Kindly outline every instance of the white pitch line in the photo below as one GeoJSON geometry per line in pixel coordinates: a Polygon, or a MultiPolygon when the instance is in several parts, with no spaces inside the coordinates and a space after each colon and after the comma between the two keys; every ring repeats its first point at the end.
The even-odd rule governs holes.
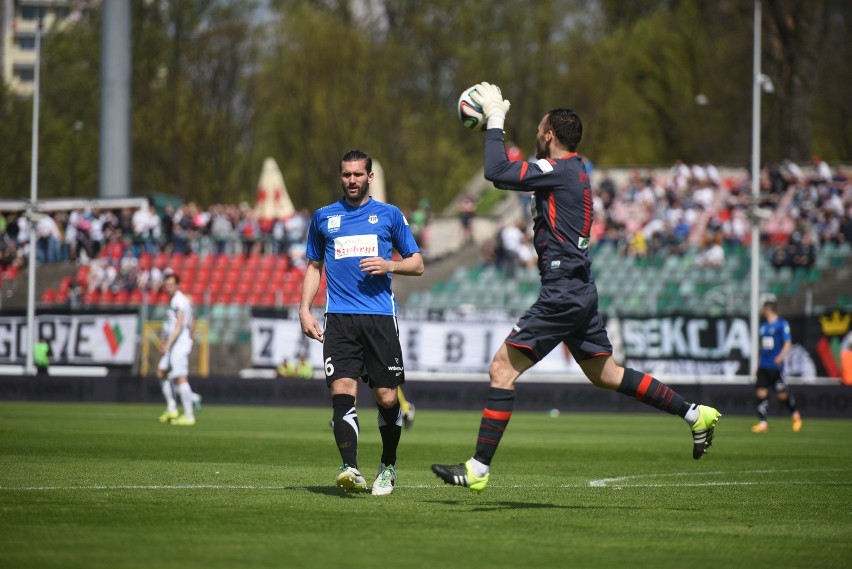
{"type": "Polygon", "coordinates": [[[222,489],[272,490],[283,489],[292,489],[296,487],[292,486],[265,486],[243,485],[112,485],[85,485],[81,486],[38,486],[16,487],[0,487],[0,490],[11,491],[51,491],[74,490],[158,490],[211,489],[215,490],[222,489]]]}
{"type": "MultiPolygon", "coordinates": [[[[620,482],[654,478],[701,476],[732,475],[757,474],[774,474],[808,472],[830,472],[842,471],[846,469],[784,469],[780,470],[770,469],[760,469],[759,470],[731,471],[691,472],[686,472],[632,475],[594,480],[588,482],[588,487],[606,487],[619,488],[627,486],[634,487],[638,487],[638,485],[628,485],[620,484],[620,482]]],[[[730,485],[736,483],[706,483],[705,485],[730,485]]],[[[758,481],[740,484],[755,484],[766,483],[766,481],[758,481]]],[[[683,484],[671,484],[671,486],[683,486],[683,484]]]]}
{"type": "MultiPolygon", "coordinates": [[[[635,480],[682,477],[761,474],[777,474],[811,472],[843,472],[849,469],[834,468],[832,469],[785,469],[781,470],[767,469],[736,471],[683,472],[669,473],[651,473],[591,480],[587,482],[554,485],[546,484],[492,484],[491,488],[516,489],[547,488],[610,488],[614,489],[633,488],[699,487],[718,486],[774,485],[844,485],[850,483],[829,481],[821,482],[790,480],[763,480],[688,482],[635,483],[623,484],[635,480]]],[[[246,485],[182,484],[180,485],[90,485],[68,486],[0,486],[0,491],[72,491],[103,490],[107,491],[128,490],[292,490],[305,489],[302,485],[246,485]]],[[[453,488],[450,484],[427,484],[396,485],[402,489],[436,489],[453,488]]]]}

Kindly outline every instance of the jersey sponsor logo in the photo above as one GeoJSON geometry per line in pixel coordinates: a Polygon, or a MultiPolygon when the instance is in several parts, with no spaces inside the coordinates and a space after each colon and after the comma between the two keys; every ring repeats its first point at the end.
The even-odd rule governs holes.
{"type": "Polygon", "coordinates": [[[561,265],[561,261],[559,260],[558,260],[551,261],[550,266],[550,267],[552,270],[559,269],[561,265]]]}
{"type": "Polygon", "coordinates": [[[368,222],[371,224],[376,224],[378,221],[378,216],[375,214],[371,214],[368,219],[368,222]]]}
{"type": "Polygon", "coordinates": [[[334,238],[335,259],[339,259],[351,257],[371,257],[378,256],[378,240],[376,234],[369,234],[365,235],[357,235],[334,238]]]}
{"type": "Polygon", "coordinates": [[[590,239],[589,237],[580,237],[578,240],[578,248],[581,249],[586,249],[589,247],[590,239]]]}
{"type": "Polygon", "coordinates": [[[328,223],[327,228],[329,232],[335,232],[339,230],[341,226],[342,215],[333,215],[328,217],[328,223]]]}

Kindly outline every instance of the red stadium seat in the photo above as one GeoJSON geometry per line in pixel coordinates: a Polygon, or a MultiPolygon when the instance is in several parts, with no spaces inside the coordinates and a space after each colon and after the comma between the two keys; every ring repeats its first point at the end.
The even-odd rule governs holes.
{"type": "Polygon", "coordinates": [[[18,278],[20,271],[18,267],[13,265],[9,265],[2,273],[2,278],[6,280],[13,280],[18,278]]]}
{"type": "Polygon", "coordinates": [[[41,302],[44,303],[51,303],[51,304],[56,302],[56,297],[57,295],[55,290],[51,288],[46,288],[43,292],[41,296],[41,302]]]}
{"type": "Polygon", "coordinates": [[[96,289],[85,294],[83,300],[85,304],[90,305],[99,304],[101,297],[101,292],[96,289]]]}
{"type": "Polygon", "coordinates": [[[166,267],[169,262],[169,258],[167,254],[163,252],[159,252],[154,261],[154,266],[162,270],[166,267]]]}
{"type": "Polygon", "coordinates": [[[87,264],[79,267],[76,276],[76,282],[81,286],[86,286],[88,281],[88,277],[90,272],[90,268],[87,264]]]}
{"type": "Polygon", "coordinates": [[[139,268],[143,270],[147,270],[151,268],[154,263],[154,259],[152,254],[147,252],[143,252],[139,257],[139,268]]]}

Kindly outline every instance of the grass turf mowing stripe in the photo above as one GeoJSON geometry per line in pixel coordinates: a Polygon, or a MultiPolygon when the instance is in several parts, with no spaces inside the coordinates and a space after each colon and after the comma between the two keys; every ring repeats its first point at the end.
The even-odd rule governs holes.
{"type": "MultiPolygon", "coordinates": [[[[0,568],[186,568],[371,566],[392,562],[411,568],[453,566],[472,558],[489,567],[609,567],[629,565],[633,569],[681,566],[700,552],[701,564],[736,567],[846,567],[852,555],[852,522],[842,505],[851,503],[852,420],[807,420],[800,434],[779,427],[759,437],[749,432],[751,419],[727,417],[717,431],[713,449],[702,461],[692,461],[690,429],[668,415],[580,414],[515,413],[492,467],[492,482],[482,495],[441,484],[428,469],[432,462],[464,461],[472,452],[480,416],[477,412],[441,412],[419,407],[415,428],[403,433],[398,464],[399,484],[390,497],[344,495],[334,485],[339,458],[328,423],[329,409],[206,407],[196,427],[183,429],[157,424],[160,406],[138,405],[0,403],[0,568]],[[635,547],[637,531],[643,532],[642,548],[635,547]],[[592,481],[608,481],[605,486],[589,486],[592,481]]],[[[371,483],[382,452],[372,406],[358,409],[364,420],[359,455],[362,471],[371,483]]]]}

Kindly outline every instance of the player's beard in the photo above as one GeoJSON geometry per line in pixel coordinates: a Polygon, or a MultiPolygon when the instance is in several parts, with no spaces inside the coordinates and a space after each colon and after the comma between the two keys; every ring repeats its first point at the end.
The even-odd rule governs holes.
{"type": "Polygon", "coordinates": [[[549,157],[549,151],[547,147],[543,147],[541,141],[537,136],[536,141],[536,148],[535,155],[537,159],[544,159],[549,157]]]}
{"type": "Polygon", "coordinates": [[[342,186],[344,196],[346,200],[352,203],[358,203],[362,202],[365,196],[369,193],[369,189],[370,185],[369,182],[365,182],[358,190],[354,195],[350,193],[350,188],[346,185],[341,184],[342,186]]]}

